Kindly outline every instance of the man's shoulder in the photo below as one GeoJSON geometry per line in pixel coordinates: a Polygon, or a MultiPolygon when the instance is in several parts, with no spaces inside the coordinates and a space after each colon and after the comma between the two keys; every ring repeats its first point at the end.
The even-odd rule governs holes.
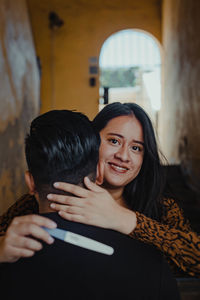
{"type": "Polygon", "coordinates": [[[134,254],[137,254],[137,261],[141,256],[145,261],[145,257],[149,262],[149,260],[155,263],[160,263],[163,258],[161,253],[154,247],[145,243],[132,238],[127,235],[121,233],[110,229],[107,229],[89,225],[79,223],[65,220],[56,213],[52,212],[53,213],[48,213],[42,214],[45,216],[53,220],[57,223],[57,228],[66,230],[94,239],[98,241],[106,244],[114,248],[115,256],[119,254],[120,255],[125,255],[131,257],[134,262],[134,254]]]}

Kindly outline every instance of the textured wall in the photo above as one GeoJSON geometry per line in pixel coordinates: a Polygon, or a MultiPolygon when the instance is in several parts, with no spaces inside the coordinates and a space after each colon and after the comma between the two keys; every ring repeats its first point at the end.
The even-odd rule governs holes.
{"type": "Polygon", "coordinates": [[[163,3],[163,40],[165,61],[164,64],[164,97],[162,115],[162,142],[164,151],[170,163],[181,163],[182,167],[190,182],[194,186],[200,188],[200,89],[199,85],[200,75],[200,40],[199,36],[200,28],[200,1],[196,0],[189,1],[187,0],[165,0],[163,3]]]}
{"type": "Polygon", "coordinates": [[[103,42],[112,34],[120,30],[132,28],[137,28],[148,31],[152,34],[159,40],[161,39],[161,0],[102,0],[67,0],[27,0],[28,4],[37,53],[41,60],[42,69],[41,90],[42,112],[54,108],[63,108],[76,109],[86,113],[90,117],[94,117],[98,110],[98,100],[99,96],[98,81],[96,87],[89,87],[89,58],[94,56],[98,58],[103,42]],[[54,10],[64,22],[63,26],[53,30],[49,29],[48,13],[54,10]]]}
{"type": "Polygon", "coordinates": [[[0,3],[0,214],[25,191],[24,178],[24,171],[26,167],[24,156],[24,139],[29,123],[33,117],[39,113],[39,76],[29,21],[26,4],[25,0],[1,0],[0,3]]]}

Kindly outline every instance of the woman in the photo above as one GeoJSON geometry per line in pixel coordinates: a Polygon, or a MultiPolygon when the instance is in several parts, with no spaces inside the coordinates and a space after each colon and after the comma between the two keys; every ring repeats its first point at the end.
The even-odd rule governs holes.
{"type": "MultiPolygon", "coordinates": [[[[165,199],[162,194],[164,183],[154,132],[151,122],[145,112],[138,105],[128,103],[124,104],[114,103],[105,107],[95,118],[93,122],[96,129],[100,132],[101,138],[99,173],[97,181],[100,186],[93,184],[87,177],[85,180],[86,189],[68,184],[64,183],[55,183],[55,187],[72,193],[75,196],[48,195],[48,199],[52,201],[51,208],[56,209],[63,218],[92,225],[113,229],[150,244],[154,245],[165,254],[168,260],[175,270],[177,268],[185,273],[196,277],[200,275],[200,240],[196,233],[192,232],[188,221],[184,219],[183,213],[173,199],[165,199]]],[[[6,215],[13,214],[13,207],[6,215]]],[[[31,206],[35,201],[29,199],[31,206]]],[[[20,202],[23,208],[23,198],[20,202]]],[[[3,220],[7,220],[4,215],[3,220]]]]}
{"type": "Polygon", "coordinates": [[[162,194],[164,186],[161,165],[158,153],[155,136],[151,122],[145,112],[136,104],[128,104],[113,103],[105,107],[94,119],[93,124],[100,133],[101,138],[100,155],[100,165],[103,170],[103,178],[102,187],[97,187],[86,179],[85,183],[89,191],[65,183],[61,183],[56,187],[72,193],[82,199],[58,195],[48,195],[49,200],[56,202],[61,204],[53,203],[52,208],[58,211],[63,218],[75,221],[117,230],[147,243],[154,245],[165,254],[169,262],[174,266],[174,272],[177,267],[188,274],[194,276],[200,276],[200,239],[196,233],[192,232],[188,221],[184,218],[183,213],[173,199],[164,198],[162,194]]]}

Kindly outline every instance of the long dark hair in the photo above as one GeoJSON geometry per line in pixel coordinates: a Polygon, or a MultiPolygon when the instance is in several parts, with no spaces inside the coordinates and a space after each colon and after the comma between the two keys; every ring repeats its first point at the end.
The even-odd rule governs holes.
{"type": "Polygon", "coordinates": [[[145,214],[147,216],[159,220],[161,206],[162,196],[162,191],[164,187],[164,182],[165,182],[162,168],[158,150],[157,144],[152,123],[146,112],[138,105],[134,103],[126,103],[122,104],[118,102],[114,102],[116,103],[109,104],[102,109],[93,120],[93,124],[96,130],[99,132],[106,126],[108,122],[114,118],[121,116],[128,116],[133,115],[139,120],[141,124],[143,129],[144,141],[144,147],[145,147],[143,163],[140,171],[137,177],[128,184],[124,189],[124,199],[130,209],[138,211],[145,214]]]}

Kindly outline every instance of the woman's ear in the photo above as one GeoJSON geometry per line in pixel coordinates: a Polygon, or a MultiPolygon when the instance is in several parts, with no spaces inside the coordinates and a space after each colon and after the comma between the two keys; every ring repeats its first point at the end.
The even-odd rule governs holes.
{"type": "Polygon", "coordinates": [[[34,180],[32,174],[28,171],[26,171],[25,174],[25,181],[27,185],[29,190],[29,194],[34,195],[36,191],[35,189],[35,185],[34,180]]]}

